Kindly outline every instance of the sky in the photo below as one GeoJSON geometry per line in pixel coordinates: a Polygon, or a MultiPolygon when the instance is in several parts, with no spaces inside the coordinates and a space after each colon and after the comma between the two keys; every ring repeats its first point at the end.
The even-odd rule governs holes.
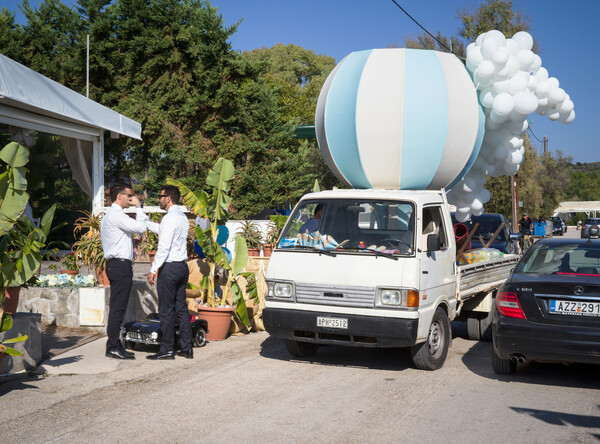
{"type": "MultiPolygon", "coordinates": [[[[331,56],[338,62],[353,51],[388,47],[392,44],[403,47],[405,38],[419,36],[424,32],[390,0],[305,0],[301,2],[288,0],[212,0],[211,4],[218,8],[227,27],[241,21],[230,41],[235,50],[243,51],[272,46],[278,43],[299,45],[316,53],[331,56]]],[[[562,0],[513,0],[514,7],[530,18],[530,32],[538,46],[542,64],[568,94],[575,104],[576,119],[568,125],[550,121],[544,116],[533,114],[528,117],[532,133],[527,131],[533,145],[541,154],[543,150],[542,137],[547,136],[547,147],[552,153],[558,149],[578,163],[600,162],[600,146],[595,132],[599,113],[594,107],[600,104],[600,88],[598,82],[600,75],[600,25],[600,0],[580,0],[569,2],[562,0]]],[[[480,1],[473,0],[395,0],[425,28],[434,35],[438,32],[446,36],[457,36],[461,25],[457,11],[463,8],[476,8],[480,1]]],[[[16,22],[24,24],[24,18],[18,9],[21,0],[0,0],[0,6],[16,12],[16,22]]],[[[30,0],[31,7],[36,7],[40,0],[30,0]]],[[[67,5],[75,4],[75,0],[62,0],[67,5]]]]}

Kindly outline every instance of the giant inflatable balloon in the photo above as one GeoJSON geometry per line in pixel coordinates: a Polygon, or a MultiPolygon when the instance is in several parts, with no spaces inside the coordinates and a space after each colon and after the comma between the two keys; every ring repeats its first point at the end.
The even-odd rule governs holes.
{"type": "Polygon", "coordinates": [[[485,135],[481,149],[473,166],[463,179],[453,187],[448,194],[448,201],[457,207],[456,218],[460,221],[467,221],[472,214],[479,215],[483,213],[483,206],[490,198],[490,192],[484,189],[487,176],[515,175],[523,161],[524,151],[522,134],[528,128],[527,115],[534,112],[565,124],[572,122],[575,117],[574,105],[568,94],[560,87],[557,79],[549,76],[548,72],[542,65],[541,58],[532,52],[533,38],[526,32],[520,31],[508,39],[499,31],[493,30],[481,35],[467,47],[466,66],[473,75],[473,81],[478,91],[480,101],[485,110],[486,118],[485,135]]]}
{"type": "Polygon", "coordinates": [[[437,189],[449,187],[459,182],[475,162],[484,136],[485,118],[471,77],[459,59],[452,54],[426,50],[393,48],[369,50],[351,53],[337,65],[326,80],[319,97],[316,112],[316,130],[319,147],[330,170],[346,185],[356,188],[414,189],[437,189]]]}

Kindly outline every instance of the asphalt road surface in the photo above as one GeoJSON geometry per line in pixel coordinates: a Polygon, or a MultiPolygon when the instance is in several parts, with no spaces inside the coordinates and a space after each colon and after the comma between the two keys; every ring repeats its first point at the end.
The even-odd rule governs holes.
{"type": "Polygon", "coordinates": [[[323,347],[309,360],[294,359],[286,352],[283,342],[262,332],[211,343],[195,352],[194,360],[179,358],[174,361],[157,362],[144,359],[146,353],[138,350],[136,361],[120,362],[114,371],[95,374],[66,374],[32,377],[0,384],[0,443],[139,443],[284,443],[293,442],[344,443],[365,442],[388,443],[600,443],[600,365],[519,364],[516,375],[504,376],[494,374],[491,367],[491,344],[467,340],[465,324],[454,322],[453,343],[443,369],[431,372],[416,370],[406,349],[360,349],[331,346],[323,347]]]}

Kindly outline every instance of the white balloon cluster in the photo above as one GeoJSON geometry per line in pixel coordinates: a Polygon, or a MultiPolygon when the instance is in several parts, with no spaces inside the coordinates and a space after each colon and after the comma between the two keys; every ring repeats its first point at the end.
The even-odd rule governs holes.
{"type": "Polygon", "coordinates": [[[484,188],[487,176],[514,175],[522,162],[524,153],[522,134],[528,128],[527,115],[534,112],[565,124],[572,122],[575,117],[574,105],[563,89],[559,87],[559,81],[553,77],[549,77],[548,72],[542,65],[541,58],[532,52],[533,42],[531,35],[526,32],[518,32],[508,40],[500,31],[494,30],[478,36],[475,43],[468,44],[466,64],[468,70],[472,73],[475,86],[478,91],[480,103],[484,107],[486,118],[484,139],[477,159],[465,177],[448,192],[448,201],[457,207],[456,218],[460,221],[466,221],[472,215],[481,215],[484,211],[482,206],[490,200],[490,192],[484,188]]]}

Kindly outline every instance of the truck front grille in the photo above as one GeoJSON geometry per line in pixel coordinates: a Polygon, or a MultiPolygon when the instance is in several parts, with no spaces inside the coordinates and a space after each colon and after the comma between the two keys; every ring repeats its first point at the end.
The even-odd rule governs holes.
{"type": "Polygon", "coordinates": [[[373,308],[375,300],[375,289],[366,287],[354,287],[334,286],[310,284],[302,284],[296,283],[295,287],[296,301],[298,303],[316,304],[351,307],[362,307],[373,308]]]}

